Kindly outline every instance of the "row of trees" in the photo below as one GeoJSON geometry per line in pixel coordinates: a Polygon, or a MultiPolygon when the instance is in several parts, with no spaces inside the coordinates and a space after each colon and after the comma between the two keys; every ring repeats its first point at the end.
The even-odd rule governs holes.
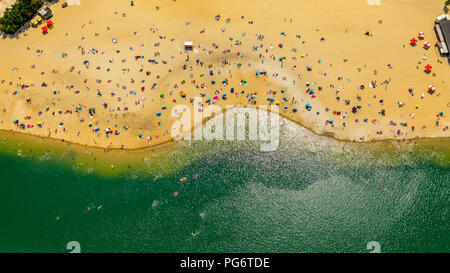
{"type": "Polygon", "coordinates": [[[2,18],[0,18],[0,30],[7,34],[15,34],[18,30],[35,16],[38,10],[43,4],[43,0],[20,0],[14,4],[11,8],[6,9],[2,18]]]}

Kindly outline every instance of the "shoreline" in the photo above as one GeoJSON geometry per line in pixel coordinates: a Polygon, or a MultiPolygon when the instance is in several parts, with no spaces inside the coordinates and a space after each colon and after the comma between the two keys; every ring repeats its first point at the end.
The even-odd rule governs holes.
{"type": "MultiPolygon", "coordinates": [[[[26,142],[31,142],[35,139],[39,139],[52,145],[56,144],[56,145],[60,144],[72,145],[76,147],[80,150],[85,149],[101,152],[102,151],[107,154],[109,152],[124,152],[137,153],[148,152],[152,149],[151,153],[160,154],[160,153],[176,151],[176,147],[183,144],[188,143],[201,142],[199,141],[212,142],[207,140],[196,140],[168,141],[149,146],[145,146],[137,148],[112,148],[86,145],[51,137],[33,135],[18,131],[0,129],[0,137],[4,137],[5,134],[12,136],[12,137],[27,138],[26,142]]],[[[285,119],[290,122],[304,129],[318,137],[324,137],[342,144],[354,144],[363,146],[365,145],[378,144],[383,145],[407,143],[432,145],[434,143],[443,143],[450,142],[450,137],[440,137],[442,136],[432,137],[409,138],[397,139],[390,138],[382,139],[373,139],[365,141],[358,141],[346,139],[338,139],[326,133],[318,133],[311,129],[302,125],[295,120],[287,117],[279,115],[281,119],[285,119]]],[[[236,140],[229,141],[227,140],[214,140],[212,141],[227,142],[235,142],[236,140]]],[[[208,119],[202,123],[204,125],[206,121],[211,119],[208,119]]],[[[249,141],[247,139],[243,141],[249,141]]]]}
{"type": "MultiPolygon", "coordinates": [[[[328,132],[317,132],[313,127],[309,127],[292,118],[279,114],[280,118],[292,122],[296,125],[304,128],[319,137],[326,137],[335,141],[343,143],[369,144],[374,143],[392,143],[396,142],[400,143],[409,142],[416,142],[437,140],[438,141],[450,141],[450,137],[446,136],[434,136],[402,138],[389,138],[391,137],[377,139],[373,139],[361,141],[343,138],[337,138],[335,134],[331,134],[328,132]]],[[[133,148],[128,148],[106,147],[84,144],[79,143],[52,137],[29,134],[25,132],[13,130],[0,129],[0,135],[3,133],[16,134],[27,137],[46,140],[54,142],[67,143],[71,145],[75,145],[81,148],[85,148],[98,150],[117,151],[142,151],[158,149],[162,149],[168,147],[176,146],[185,142],[191,142],[186,140],[178,141],[173,139],[152,145],[133,148]]],[[[202,127],[208,121],[212,118],[207,118],[202,121],[202,127]]],[[[195,131],[196,127],[192,127],[192,131],[195,131]]],[[[225,115],[226,111],[225,109],[223,113],[225,115]]],[[[242,107],[246,105],[238,105],[242,107]]],[[[269,114],[272,111],[268,110],[269,114]]],[[[201,141],[207,141],[206,139],[201,141]]],[[[223,140],[224,142],[229,140],[223,140]]]]}
{"type": "MultiPolygon", "coordinates": [[[[39,137],[18,132],[0,130],[0,156],[5,156],[22,160],[42,160],[59,164],[82,174],[91,174],[101,177],[116,177],[122,175],[137,175],[147,177],[171,176],[186,166],[204,158],[215,155],[219,150],[224,153],[236,150],[259,150],[247,140],[243,142],[233,141],[186,141],[170,143],[145,148],[133,149],[107,149],[82,145],[45,137],[39,137]]],[[[430,158],[432,163],[445,167],[450,167],[450,138],[429,138],[398,140],[384,140],[359,142],[344,140],[337,140],[325,135],[319,135],[291,120],[286,118],[282,122],[282,135],[279,142],[289,145],[294,145],[293,149],[297,151],[317,151],[319,158],[322,153],[333,154],[335,159],[350,156],[359,153],[365,154],[375,162],[377,157],[382,156],[383,160],[377,162],[381,166],[393,166],[402,163],[400,154],[408,154],[413,152],[416,156],[430,158]],[[315,140],[319,145],[315,148],[310,149],[308,143],[315,140]],[[296,136],[300,136],[300,142],[295,141],[296,136]],[[440,154],[437,158],[434,153],[440,154]]],[[[291,149],[283,145],[278,148],[282,150],[291,149]]],[[[270,153],[277,153],[278,150],[270,153]]],[[[347,164],[343,162],[343,166],[347,164]]]]}
{"type": "MultiPolygon", "coordinates": [[[[0,131],[0,139],[6,137],[6,141],[2,140],[0,147],[0,156],[4,156],[24,160],[41,160],[55,164],[59,164],[81,174],[93,175],[101,177],[114,177],[125,175],[156,178],[162,176],[170,177],[187,166],[210,156],[214,156],[217,145],[214,141],[203,144],[198,141],[174,143],[151,148],[144,148],[132,150],[104,149],[96,147],[87,147],[72,143],[62,142],[54,139],[42,138],[37,142],[36,137],[20,133],[0,131]]],[[[450,167],[450,138],[444,138],[432,139],[428,138],[407,140],[383,140],[371,142],[362,142],[341,141],[323,136],[319,136],[296,123],[291,123],[307,133],[307,142],[315,138],[326,146],[314,148],[318,155],[326,153],[336,159],[350,156],[360,153],[367,155],[373,162],[377,162],[378,157],[382,156],[384,160],[378,161],[379,166],[394,166],[405,163],[399,155],[413,153],[417,156],[432,159],[430,162],[446,168],[450,167]],[[333,148],[332,151],[324,151],[329,148],[333,148]],[[432,155],[436,152],[438,156],[432,155]]],[[[224,153],[235,150],[255,150],[254,146],[246,144],[243,146],[236,143],[223,141],[219,143],[220,149],[224,153]]],[[[302,145],[296,145],[295,151],[304,151],[308,154],[309,148],[302,145]]],[[[286,134],[288,143],[292,143],[293,139],[286,134]]],[[[345,160],[341,163],[346,166],[345,160]]]]}

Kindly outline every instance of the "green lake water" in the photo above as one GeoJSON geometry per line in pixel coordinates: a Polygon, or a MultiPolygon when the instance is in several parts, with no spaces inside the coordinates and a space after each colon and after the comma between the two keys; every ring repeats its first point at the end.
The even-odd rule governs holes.
{"type": "Polygon", "coordinates": [[[160,167],[151,169],[152,161],[133,165],[116,175],[106,176],[96,171],[102,163],[85,162],[81,169],[76,152],[61,156],[56,153],[28,152],[27,143],[18,145],[10,140],[4,140],[0,147],[0,252],[70,252],[66,248],[68,241],[80,242],[82,252],[370,252],[366,248],[368,241],[380,242],[382,252],[450,252],[450,166],[449,162],[450,144],[449,140],[440,140],[438,145],[404,142],[365,144],[346,143],[315,135],[291,122],[283,121],[281,143],[277,152],[261,153],[256,142],[206,142],[184,143],[174,152],[165,152],[158,161],[164,163],[160,167]],[[24,150],[22,156],[15,154],[18,149],[24,150]],[[180,177],[187,177],[182,183],[180,177]]]}

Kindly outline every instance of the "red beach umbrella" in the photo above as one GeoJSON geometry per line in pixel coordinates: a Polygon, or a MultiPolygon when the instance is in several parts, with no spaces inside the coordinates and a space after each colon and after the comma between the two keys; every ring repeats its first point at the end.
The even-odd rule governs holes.
{"type": "Polygon", "coordinates": [[[433,85],[429,85],[428,90],[434,92],[435,90],[435,86],[433,85]]]}
{"type": "Polygon", "coordinates": [[[412,45],[416,45],[416,44],[418,41],[414,38],[413,37],[410,41],[411,46],[412,45]]]}
{"type": "Polygon", "coordinates": [[[41,28],[43,33],[46,33],[48,30],[49,29],[45,26],[41,28]]]}
{"type": "Polygon", "coordinates": [[[47,26],[49,27],[53,25],[53,22],[50,20],[47,21],[47,26]]]}
{"type": "Polygon", "coordinates": [[[431,43],[430,43],[427,41],[425,41],[424,44],[425,47],[427,48],[431,47],[431,43]]]}
{"type": "Polygon", "coordinates": [[[424,39],[425,34],[423,33],[425,32],[419,32],[418,36],[419,36],[420,39],[424,39]]]}
{"type": "Polygon", "coordinates": [[[428,64],[425,66],[425,70],[429,72],[431,71],[432,67],[430,64],[428,64]]]}

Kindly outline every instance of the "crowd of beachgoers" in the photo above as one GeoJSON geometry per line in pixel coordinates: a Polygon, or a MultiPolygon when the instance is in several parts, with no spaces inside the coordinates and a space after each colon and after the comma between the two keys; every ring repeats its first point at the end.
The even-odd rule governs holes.
{"type": "MultiPolygon", "coordinates": [[[[171,130],[175,120],[171,114],[173,107],[182,104],[194,111],[203,111],[207,105],[277,106],[281,115],[320,133],[343,139],[362,141],[381,139],[411,139],[419,137],[447,137],[450,69],[447,61],[439,56],[434,46],[436,38],[432,30],[411,27],[399,35],[393,27],[402,25],[388,16],[392,11],[385,11],[382,5],[369,15],[366,24],[371,31],[359,31],[360,27],[347,25],[351,20],[337,7],[338,15],[316,24],[308,21],[309,16],[317,15],[315,0],[304,3],[300,19],[288,8],[292,1],[286,1],[286,12],[280,14],[275,2],[251,8],[252,3],[232,1],[228,4],[220,3],[214,9],[212,4],[172,1],[159,4],[134,1],[105,7],[106,0],[96,2],[83,1],[80,6],[73,6],[63,9],[56,5],[52,7],[54,11],[53,25],[44,35],[39,28],[29,30],[15,39],[6,38],[0,41],[1,53],[5,60],[0,66],[0,129],[18,131],[87,145],[114,148],[136,148],[155,145],[172,140],[171,130]],[[185,42],[192,42],[192,48],[185,48],[185,42]],[[194,98],[202,98],[200,103],[194,104],[194,98]],[[342,17],[343,22],[335,22],[342,17]]],[[[326,15],[334,4],[322,10],[326,15]]],[[[416,25],[424,25],[426,21],[419,20],[416,25]]],[[[404,12],[419,13],[412,9],[404,12]]]]}

